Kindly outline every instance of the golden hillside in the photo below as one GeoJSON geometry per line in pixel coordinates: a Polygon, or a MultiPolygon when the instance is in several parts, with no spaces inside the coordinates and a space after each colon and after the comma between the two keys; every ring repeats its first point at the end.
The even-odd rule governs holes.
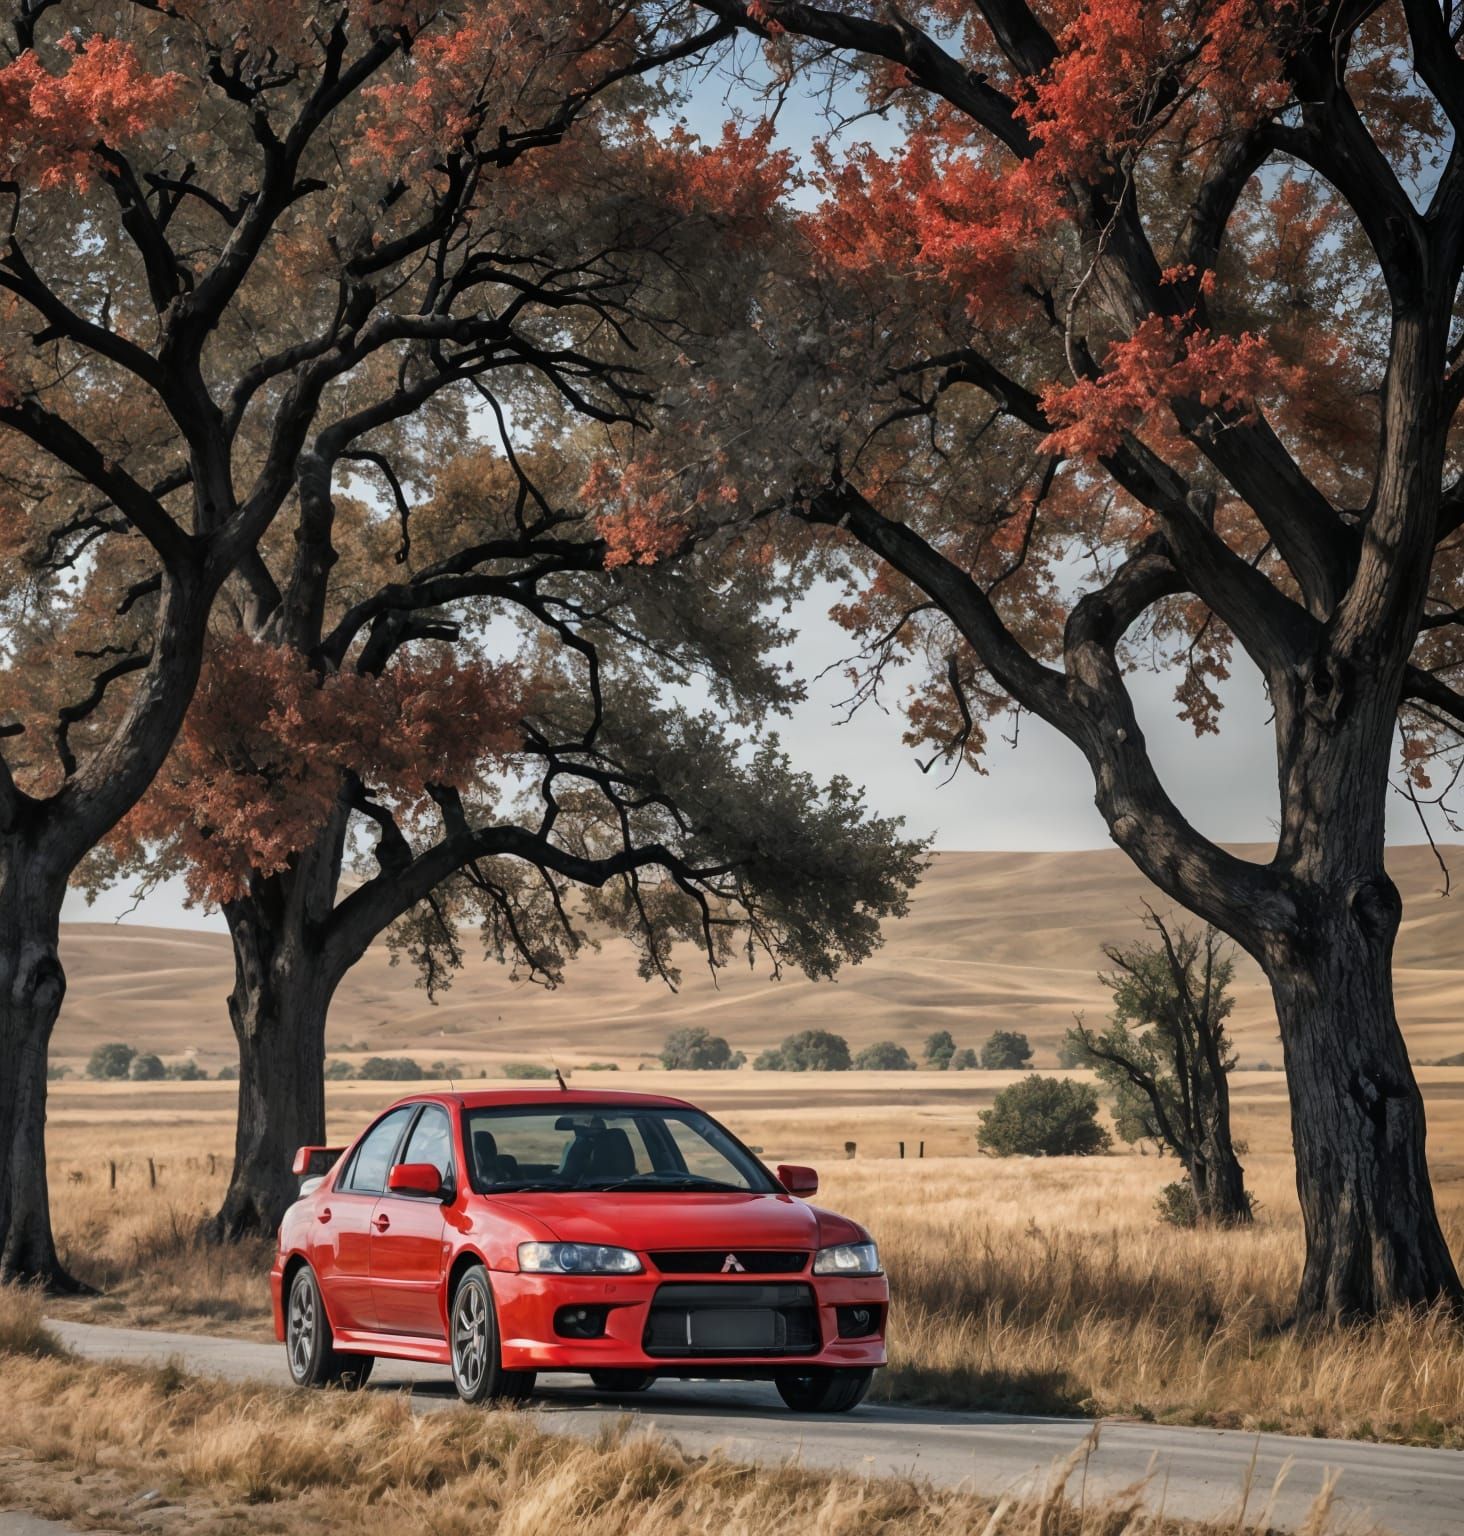
{"type": "MultiPolygon", "coordinates": [[[[705,1024],[750,1054],[800,1028],[831,1027],[856,1046],[891,1037],[915,1051],[928,1032],[948,1027],[960,1044],[977,1044],[997,1026],[1026,1031],[1044,1065],[1078,1009],[1100,1018],[1106,998],[1096,979],[1101,942],[1135,934],[1145,899],[1161,900],[1119,852],[1106,850],[1075,853],[954,852],[937,855],[905,921],[889,926],[885,948],[833,984],[736,969],[721,973],[715,986],[694,955],[685,956],[686,981],[678,995],[638,978],[629,947],[618,940],[580,958],[559,991],[509,983],[501,967],[474,959],[434,1007],[406,967],[393,968],[383,945],[374,948],[343,984],[330,1020],[330,1043],[433,1060],[556,1059],[567,1065],[599,1058],[627,1063],[658,1048],[667,1030],[682,1024],[705,1024]]],[[[169,1058],[192,1048],[211,1073],[234,1055],[224,1006],[232,978],[228,939],[218,934],[107,924],[71,924],[63,928],[62,951],[70,986],[52,1055],[74,1066],[101,1040],[120,1039],[169,1058]]],[[[1440,897],[1440,873],[1428,848],[1400,847],[1388,859],[1406,906],[1398,956],[1398,1003],[1413,1055],[1429,1061],[1464,1049],[1464,958],[1457,900],[1440,897]]],[[[1268,995],[1255,967],[1242,961],[1235,1031],[1243,1065],[1281,1062],[1268,995]]]]}

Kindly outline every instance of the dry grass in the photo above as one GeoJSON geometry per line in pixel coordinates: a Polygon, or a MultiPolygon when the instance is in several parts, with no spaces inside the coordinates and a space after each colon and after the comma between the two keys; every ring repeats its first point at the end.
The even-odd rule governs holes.
{"type": "MultiPolygon", "coordinates": [[[[757,1101],[750,1074],[697,1074],[669,1086],[709,1102],[772,1160],[817,1161],[824,1179],[820,1202],[865,1221],[879,1240],[892,1280],[891,1366],[876,1389],[889,1396],[1015,1410],[1100,1414],[1464,1447],[1464,1335],[1444,1317],[1397,1318],[1370,1331],[1299,1334],[1284,1328],[1299,1272],[1301,1237],[1290,1160],[1282,1151],[1284,1087],[1278,1075],[1242,1086],[1240,1130],[1254,1149],[1245,1159],[1261,1218],[1250,1231],[1185,1233],[1157,1224],[1152,1203],[1159,1186],[1176,1175],[1172,1161],[1132,1155],[1080,1160],[867,1157],[864,1150],[907,1123],[934,1146],[952,1146],[996,1074],[956,1074],[970,1083],[933,1085],[926,1074],[904,1074],[919,1104],[844,1102],[859,1086],[840,1076],[772,1084],[757,1101]],[[859,1158],[829,1160],[845,1139],[858,1138],[859,1158]],[[801,1110],[780,1101],[790,1088],[803,1097],[801,1110]]],[[[215,1251],[192,1238],[198,1218],[216,1208],[225,1186],[232,1126],[200,1084],[195,1109],[162,1125],[147,1088],[114,1094],[99,1114],[90,1088],[58,1093],[51,1137],[58,1232],[69,1263],[107,1295],[61,1309],[72,1317],[268,1336],[267,1247],[215,1251]]],[[[1464,1257],[1464,1182],[1460,1178],[1460,1073],[1429,1087],[1432,1141],[1439,1194],[1455,1252],[1464,1257]]],[[[380,1085],[353,1085],[332,1094],[332,1135],[349,1136],[384,1098],[380,1085]]]]}
{"type": "MultiPolygon", "coordinates": [[[[587,1441],[541,1432],[523,1414],[478,1412],[414,1414],[405,1395],[280,1392],[236,1387],[165,1371],[110,1367],[0,1350],[0,1387],[7,1404],[6,1443],[52,1472],[46,1482],[35,1481],[35,1501],[53,1514],[75,1513],[60,1472],[79,1479],[110,1473],[118,1505],[144,1486],[184,1503],[189,1532],[237,1530],[244,1524],[280,1532],[420,1532],[456,1536],[490,1529],[502,1536],[534,1536],[546,1530],[572,1529],[584,1536],[695,1536],[712,1529],[730,1536],[760,1536],[769,1529],[797,1529],[818,1536],[968,1536],[1218,1536],[1219,1527],[1153,1516],[1143,1510],[1141,1489],[1108,1501],[1064,1502],[1064,1483],[1078,1484],[1076,1459],[1055,1470],[1043,1499],[999,1503],[905,1479],[874,1479],[690,1456],[656,1435],[621,1429],[587,1441]]],[[[30,1338],[37,1324],[34,1299],[0,1292],[0,1340],[30,1338]]],[[[1307,1530],[1314,1536],[1328,1524],[1320,1503],[1307,1530]]],[[[1227,1520],[1232,1536],[1256,1527],[1227,1520]]]]}

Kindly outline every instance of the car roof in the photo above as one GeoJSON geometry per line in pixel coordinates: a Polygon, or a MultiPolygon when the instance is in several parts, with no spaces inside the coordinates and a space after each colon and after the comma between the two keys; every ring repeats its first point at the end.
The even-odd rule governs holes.
{"type": "Polygon", "coordinates": [[[466,1109],[497,1107],[572,1107],[578,1105],[613,1105],[627,1107],[691,1107],[686,1100],[664,1095],[612,1090],[585,1090],[551,1088],[487,1089],[467,1091],[430,1091],[405,1096],[397,1102],[401,1104],[437,1102],[466,1109]]]}

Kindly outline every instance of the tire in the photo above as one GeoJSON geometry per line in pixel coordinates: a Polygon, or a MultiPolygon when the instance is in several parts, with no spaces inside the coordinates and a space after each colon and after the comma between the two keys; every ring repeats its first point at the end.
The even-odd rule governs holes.
{"type": "Polygon", "coordinates": [[[340,1353],[334,1347],[332,1330],[325,1312],[317,1279],[309,1265],[302,1265],[294,1274],[286,1304],[286,1339],[287,1361],[292,1379],[300,1387],[339,1387],[352,1391],[365,1385],[374,1364],[374,1356],[340,1353]]]}
{"type": "Polygon", "coordinates": [[[590,1377],[596,1388],[604,1392],[625,1394],[641,1392],[650,1387],[656,1379],[654,1373],[625,1369],[608,1369],[589,1372],[590,1377]]]}
{"type": "Polygon", "coordinates": [[[873,1377],[873,1369],[826,1369],[811,1374],[781,1373],[774,1379],[777,1389],[787,1407],[796,1412],[825,1413],[839,1413],[851,1411],[863,1401],[869,1390],[873,1377]]]}
{"type": "Polygon", "coordinates": [[[449,1327],[453,1382],[460,1398],[466,1403],[479,1404],[489,1401],[518,1401],[528,1397],[534,1387],[535,1373],[507,1371],[502,1368],[495,1307],[486,1269],[477,1264],[464,1273],[451,1299],[449,1327]]]}

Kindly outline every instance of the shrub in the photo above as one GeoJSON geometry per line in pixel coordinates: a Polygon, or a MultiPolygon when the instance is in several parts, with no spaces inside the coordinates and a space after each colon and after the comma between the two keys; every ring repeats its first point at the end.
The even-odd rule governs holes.
{"type": "Polygon", "coordinates": [[[762,1052],[754,1063],[754,1070],[807,1071],[812,1070],[835,1071],[850,1070],[851,1058],[847,1041],[842,1037],[825,1030],[810,1029],[786,1038],[778,1048],[762,1052]]]}
{"type": "Polygon", "coordinates": [[[975,1050],[968,1047],[957,1051],[953,1057],[950,1064],[951,1069],[956,1071],[975,1069],[978,1065],[978,1057],[975,1050]]]}
{"type": "Polygon", "coordinates": [[[341,1059],[332,1059],[326,1062],[323,1077],[328,1081],[352,1080],[356,1077],[356,1069],[349,1063],[341,1059]]]}
{"type": "Polygon", "coordinates": [[[880,1041],[865,1048],[854,1058],[853,1065],[856,1070],[914,1070],[915,1063],[904,1046],[892,1041],[880,1041]]]}
{"type": "Polygon", "coordinates": [[[1195,1228],[1198,1224],[1198,1211],[1192,1184],[1187,1178],[1170,1183],[1162,1187],[1155,1201],[1155,1208],[1162,1223],[1181,1228],[1195,1228]]]}
{"type": "Polygon", "coordinates": [[[734,1053],[725,1038],[713,1035],[705,1028],[695,1027],[675,1030],[667,1038],[660,1053],[661,1064],[668,1070],[731,1070],[741,1066],[747,1058],[740,1052],[734,1053]]]}
{"type": "Polygon", "coordinates": [[[140,1053],[134,1055],[129,1063],[127,1075],[132,1081],[152,1081],[161,1080],[166,1077],[166,1068],[158,1056],[151,1053],[140,1053]]]}
{"type": "Polygon", "coordinates": [[[619,1070],[617,1063],[594,1062],[584,1063],[581,1069],[587,1071],[605,1071],[614,1072],[619,1070]]]}
{"type": "Polygon", "coordinates": [[[1109,1134],[1097,1121],[1099,1102],[1095,1088],[1071,1079],[1047,1078],[1034,1073],[998,1093],[991,1109],[981,1112],[977,1141],[982,1149],[1000,1156],[1026,1155],[1033,1156],[1087,1155],[1107,1150],[1111,1144],[1109,1134]]]}
{"type": "Polygon", "coordinates": [[[1020,1070],[1030,1065],[1033,1053],[1026,1035],[1015,1031],[996,1030],[981,1048],[980,1063],[983,1068],[989,1070],[1020,1070]]]}
{"type": "Polygon", "coordinates": [[[217,1075],[218,1080],[223,1081],[237,1081],[239,1074],[237,1065],[227,1064],[221,1067],[217,1075]]]}
{"type": "Polygon", "coordinates": [[[372,1056],[362,1063],[358,1070],[358,1077],[364,1080],[402,1081],[422,1079],[426,1075],[420,1064],[411,1058],[372,1056]]]}
{"type": "Polygon", "coordinates": [[[55,1064],[47,1064],[47,1081],[52,1082],[61,1080],[68,1075],[69,1069],[65,1065],[55,1064]]]}
{"type": "Polygon", "coordinates": [[[501,1068],[501,1075],[506,1078],[517,1080],[543,1080],[550,1079],[554,1076],[553,1069],[537,1063],[523,1062],[508,1062],[501,1068]]]}
{"type": "Polygon", "coordinates": [[[166,1068],[167,1077],[180,1081],[197,1081],[206,1080],[208,1076],[206,1070],[202,1069],[194,1059],[188,1057],[182,1061],[171,1064],[166,1068]]]}
{"type": "Polygon", "coordinates": [[[1083,1042],[1081,1034],[1075,1030],[1070,1030],[1058,1045],[1056,1053],[1058,1067],[1068,1070],[1088,1068],[1093,1067],[1093,1059],[1083,1042]]]}
{"type": "Polygon", "coordinates": [[[91,1055],[86,1070],[89,1077],[100,1079],[121,1079],[126,1077],[132,1060],[137,1053],[132,1047],[124,1043],[112,1042],[98,1047],[91,1055]]]}
{"type": "Polygon", "coordinates": [[[949,1068],[956,1049],[954,1040],[949,1031],[941,1030],[930,1035],[925,1042],[924,1057],[928,1067],[939,1070],[945,1070],[949,1068]]]}

